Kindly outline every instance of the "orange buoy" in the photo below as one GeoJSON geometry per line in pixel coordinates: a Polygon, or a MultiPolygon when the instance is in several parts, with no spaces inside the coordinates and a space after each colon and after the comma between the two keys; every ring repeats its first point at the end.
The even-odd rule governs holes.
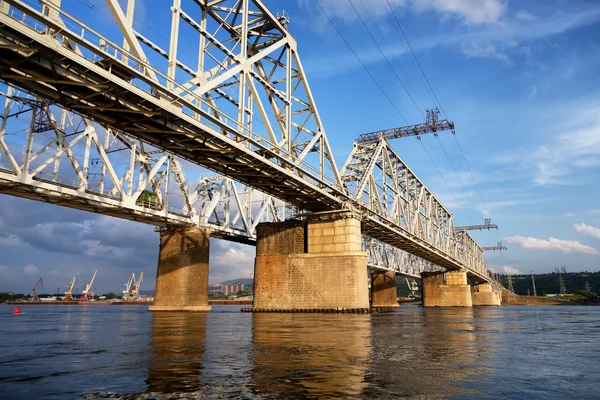
{"type": "Polygon", "coordinates": [[[21,313],[21,311],[19,307],[15,307],[14,309],[14,313],[17,314],[21,313]]]}

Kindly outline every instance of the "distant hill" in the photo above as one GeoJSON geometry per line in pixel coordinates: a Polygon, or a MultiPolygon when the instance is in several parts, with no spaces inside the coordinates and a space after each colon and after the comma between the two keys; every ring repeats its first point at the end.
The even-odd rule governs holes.
{"type": "Polygon", "coordinates": [[[246,286],[247,285],[253,286],[253,279],[247,278],[241,278],[239,279],[235,279],[229,280],[222,282],[219,283],[222,284],[231,284],[235,283],[240,282],[246,286]]]}
{"type": "MultiPolygon", "coordinates": [[[[600,272],[571,272],[563,275],[565,285],[567,293],[574,293],[580,290],[584,290],[586,283],[590,286],[592,291],[600,294],[600,272]]],[[[544,294],[555,294],[560,292],[559,281],[559,274],[555,272],[547,274],[534,274],[537,296],[544,294]]],[[[516,294],[521,295],[527,295],[527,289],[533,294],[531,274],[525,274],[523,275],[512,275],[513,286],[516,294]]],[[[508,276],[501,274],[501,281],[504,287],[508,287],[508,276]]]]}

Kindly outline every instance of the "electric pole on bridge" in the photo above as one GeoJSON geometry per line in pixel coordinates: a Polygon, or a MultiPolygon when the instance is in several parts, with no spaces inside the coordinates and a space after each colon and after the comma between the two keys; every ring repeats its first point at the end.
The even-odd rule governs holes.
{"type": "Polygon", "coordinates": [[[356,144],[369,144],[379,142],[382,138],[387,140],[392,139],[412,136],[416,136],[420,141],[420,135],[428,133],[432,133],[436,136],[438,136],[438,132],[450,131],[455,135],[454,123],[445,119],[443,120],[439,120],[439,109],[426,109],[426,121],[425,123],[406,126],[377,131],[361,134],[355,141],[356,144]]]}
{"type": "Polygon", "coordinates": [[[500,251],[504,250],[507,251],[507,247],[503,245],[503,243],[502,242],[498,242],[496,246],[481,247],[485,251],[496,251],[496,250],[500,251]]]}
{"type": "Polygon", "coordinates": [[[498,229],[498,225],[494,224],[491,223],[491,218],[488,218],[484,219],[484,224],[480,225],[461,226],[455,227],[455,231],[458,232],[466,231],[471,230],[485,230],[498,229]]]}

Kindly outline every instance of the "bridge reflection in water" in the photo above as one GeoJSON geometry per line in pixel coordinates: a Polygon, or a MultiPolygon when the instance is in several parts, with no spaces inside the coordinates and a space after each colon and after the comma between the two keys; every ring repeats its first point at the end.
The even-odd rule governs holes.
{"type": "Polygon", "coordinates": [[[490,364],[495,352],[493,309],[421,309],[414,312],[375,315],[253,314],[244,315],[224,313],[153,313],[152,320],[151,352],[147,382],[149,393],[170,393],[185,398],[201,395],[211,397],[305,398],[328,397],[386,398],[404,396],[446,397],[480,395],[476,388],[490,371],[490,364]]]}

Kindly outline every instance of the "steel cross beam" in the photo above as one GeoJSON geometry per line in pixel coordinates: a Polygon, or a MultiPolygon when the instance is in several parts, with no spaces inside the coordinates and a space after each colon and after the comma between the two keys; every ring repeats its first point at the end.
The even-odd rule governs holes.
{"type": "MultiPolygon", "coordinates": [[[[369,186],[373,201],[365,201],[363,192],[351,192],[338,171],[296,49],[296,42],[279,19],[272,14],[260,0],[199,1],[182,6],[180,0],[174,0],[171,8],[172,20],[168,52],[146,39],[131,26],[133,6],[125,13],[116,0],[105,0],[127,46],[122,46],[67,12],[59,1],[2,0],[0,11],[0,79],[20,87],[55,104],[59,104],[114,132],[126,133],[145,144],[243,183],[308,212],[351,207],[363,215],[362,231],[371,237],[419,256],[448,269],[466,269],[478,275],[482,265],[470,265],[481,258],[463,258],[461,247],[473,241],[468,235],[462,244],[457,241],[445,210],[397,157],[388,152],[375,165],[394,172],[384,194],[378,193],[377,178],[369,186]],[[196,65],[184,64],[177,44],[183,35],[181,25],[197,32],[199,56],[196,65]],[[404,176],[407,180],[395,205],[384,203],[404,176]],[[166,66],[157,60],[167,58],[166,66]]],[[[84,171],[75,167],[81,193],[88,186],[84,171]]],[[[87,133],[77,138],[101,147],[86,125],[87,133]]],[[[123,198],[140,194],[139,190],[123,193],[122,184],[115,189],[123,198]]],[[[162,167],[156,167],[147,181],[155,180],[162,167]]],[[[22,177],[29,175],[29,166],[24,164],[22,177]]]]}
{"type": "Polygon", "coordinates": [[[455,135],[454,123],[447,120],[439,120],[439,109],[435,108],[426,110],[427,115],[425,123],[384,130],[361,134],[355,142],[359,144],[376,143],[382,138],[387,140],[397,138],[413,136],[419,138],[420,134],[433,133],[436,137],[438,132],[450,130],[455,135]]]}
{"type": "Polygon", "coordinates": [[[503,243],[502,242],[498,242],[496,246],[481,247],[485,251],[496,251],[496,250],[500,251],[504,250],[507,251],[507,247],[503,245],[503,243]]]}
{"type": "Polygon", "coordinates": [[[492,224],[490,218],[486,218],[484,221],[484,224],[480,225],[463,226],[455,227],[455,231],[459,231],[476,230],[481,230],[488,229],[486,230],[494,229],[498,229],[498,227],[496,224],[492,224]]]}

